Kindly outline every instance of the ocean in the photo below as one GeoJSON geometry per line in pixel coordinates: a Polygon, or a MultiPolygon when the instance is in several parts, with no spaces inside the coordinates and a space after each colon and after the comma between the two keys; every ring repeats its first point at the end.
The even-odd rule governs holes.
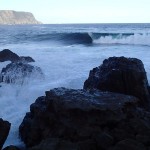
{"type": "MultiPolygon", "coordinates": [[[[150,81],[150,24],[68,24],[46,25],[26,25],[4,26],[0,26],[0,50],[9,49],[20,56],[30,56],[36,61],[30,64],[41,67],[45,77],[41,80],[33,77],[28,79],[28,81],[21,85],[17,84],[7,84],[1,83],[2,87],[0,87],[0,118],[7,120],[11,123],[11,130],[4,147],[8,145],[20,145],[24,144],[19,140],[18,128],[25,115],[29,110],[32,103],[40,96],[45,95],[45,91],[58,87],[63,87],[77,89],[83,87],[83,83],[87,78],[91,69],[100,65],[104,59],[114,56],[121,56],[138,58],[143,61],[147,74],[149,83],[150,81]]],[[[0,63],[0,69],[1,69],[11,62],[0,63]]]]}

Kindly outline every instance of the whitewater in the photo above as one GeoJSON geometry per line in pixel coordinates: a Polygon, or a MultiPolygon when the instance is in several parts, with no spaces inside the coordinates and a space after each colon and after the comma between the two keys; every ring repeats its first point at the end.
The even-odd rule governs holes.
{"type": "MultiPolygon", "coordinates": [[[[58,87],[74,88],[75,89],[82,88],[84,82],[87,78],[91,69],[100,65],[104,59],[114,56],[121,56],[138,58],[143,61],[147,74],[150,83],[150,58],[149,60],[150,52],[150,24],[71,24],[69,25],[38,25],[4,26],[0,26],[0,50],[9,49],[20,56],[30,56],[36,61],[31,63],[32,65],[39,66],[42,70],[44,74],[44,79],[30,78],[23,85],[15,84],[7,84],[1,83],[0,92],[0,118],[7,120],[11,123],[11,130],[8,138],[4,146],[11,145],[23,145],[19,138],[18,128],[25,115],[29,110],[32,103],[40,96],[45,95],[45,91],[58,87]]],[[[0,70],[4,67],[11,62],[0,63],[0,70]]]]}

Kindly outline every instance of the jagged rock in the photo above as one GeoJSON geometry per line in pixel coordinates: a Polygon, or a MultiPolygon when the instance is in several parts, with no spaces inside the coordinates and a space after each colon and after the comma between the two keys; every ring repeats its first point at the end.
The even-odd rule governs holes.
{"type": "Polygon", "coordinates": [[[15,62],[20,60],[19,56],[8,49],[3,49],[5,50],[0,51],[0,62],[8,61],[15,62]]]}
{"type": "Polygon", "coordinates": [[[20,56],[20,57],[16,54],[12,52],[12,51],[8,49],[3,49],[5,50],[0,51],[0,62],[8,61],[15,62],[19,62],[26,63],[35,62],[35,61],[32,57],[28,56],[20,56]]]}
{"type": "Polygon", "coordinates": [[[102,65],[91,70],[88,78],[85,82],[84,85],[84,89],[86,89],[86,90],[95,88],[104,91],[108,91],[126,94],[127,95],[132,95],[137,97],[140,99],[139,104],[142,106],[148,106],[147,104],[149,103],[150,99],[150,95],[148,89],[148,82],[144,66],[141,60],[135,58],[115,57],[111,57],[109,58],[104,60],[102,65]]]}
{"type": "Polygon", "coordinates": [[[45,140],[44,140],[38,145],[28,149],[29,150],[57,150],[55,149],[60,150],[77,150],[77,145],[73,143],[68,141],[68,142],[64,140],[61,140],[57,138],[49,138],[45,140]]]}
{"type": "Polygon", "coordinates": [[[41,22],[37,21],[33,15],[32,13],[28,12],[21,12],[10,10],[0,10],[0,24],[6,24],[10,25],[21,24],[41,24],[41,22]]]}
{"type": "Polygon", "coordinates": [[[17,147],[12,145],[6,147],[2,150],[21,150],[17,147]]]}
{"type": "Polygon", "coordinates": [[[100,148],[98,149],[108,149],[108,147],[111,147],[113,145],[114,139],[112,136],[104,132],[102,133],[97,135],[96,139],[95,137],[96,141],[96,142],[98,146],[96,146],[100,148]]]}
{"type": "Polygon", "coordinates": [[[35,61],[32,57],[28,56],[20,56],[20,62],[24,63],[35,62],[35,61]]]}
{"type": "Polygon", "coordinates": [[[109,150],[146,150],[146,149],[143,144],[140,143],[132,139],[128,139],[121,141],[117,143],[117,145],[113,148],[109,150]]]}
{"type": "Polygon", "coordinates": [[[11,83],[17,83],[21,84],[25,82],[23,81],[26,81],[31,77],[39,79],[43,78],[44,75],[43,74],[41,69],[40,68],[40,67],[29,65],[31,64],[25,64],[21,62],[16,62],[18,63],[12,63],[8,64],[5,68],[3,68],[1,73],[0,76],[0,82],[11,83]]]}
{"type": "MultiPolygon", "coordinates": [[[[46,96],[40,97],[30,106],[30,112],[26,114],[24,119],[19,128],[20,137],[23,140],[27,147],[31,147],[35,146],[32,150],[39,150],[42,145],[47,146],[43,149],[49,149],[48,144],[50,142],[50,147],[54,145],[57,147],[60,145],[56,143],[56,140],[52,141],[46,142],[47,139],[57,139],[61,141],[65,141],[67,143],[72,143],[71,146],[75,148],[72,150],[93,150],[91,149],[98,150],[102,148],[105,150],[109,148],[113,143],[115,143],[113,135],[111,131],[123,121],[132,118],[134,118],[134,114],[136,107],[138,99],[134,97],[125,95],[108,92],[102,92],[98,90],[88,90],[90,91],[82,90],[77,90],[62,88],[57,88],[46,92],[46,96]]],[[[57,150],[62,150],[61,147],[57,150]]],[[[51,149],[56,150],[56,147],[51,149]]]]}
{"type": "Polygon", "coordinates": [[[2,149],[4,143],[9,133],[10,128],[11,124],[7,121],[4,121],[4,120],[0,118],[0,149],[2,149]]]}

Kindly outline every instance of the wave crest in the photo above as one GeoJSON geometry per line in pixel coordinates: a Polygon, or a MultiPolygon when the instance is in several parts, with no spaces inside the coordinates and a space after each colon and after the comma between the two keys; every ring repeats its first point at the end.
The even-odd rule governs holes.
{"type": "Polygon", "coordinates": [[[16,43],[36,42],[54,42],[61,43],[66,45],[81,44],[87,45],[88,44],[121,44],[140,45],[146,45],[150,46],[150,33],[88,33],[76,32],[70,33],[72,32],[68,32],[58,33],[53,32],[49,33],[41,33],[23,34],[19,34],[6,40],[2,41],[3,43],[8,42],[12,44],[16,43]]]}
{"type": "Polygon", "coordinates": [[[91,38],[92,36],[93,42],[93,43],[100,44],[123,44],[138,45],[149,45],[150,47],[150,33],[90,33],[91,38]]]}

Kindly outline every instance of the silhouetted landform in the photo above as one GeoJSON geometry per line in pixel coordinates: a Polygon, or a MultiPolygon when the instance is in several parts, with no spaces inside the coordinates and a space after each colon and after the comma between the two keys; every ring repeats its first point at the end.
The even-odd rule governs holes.
{"type": "Polygon", "coordinates": [[[41,22],[37,21],[33,15],[32,13],[28,12],[24,12],[9,10],[0,10],[0,24],[9,25],[25,24],[41,24],[41,22]]]}

